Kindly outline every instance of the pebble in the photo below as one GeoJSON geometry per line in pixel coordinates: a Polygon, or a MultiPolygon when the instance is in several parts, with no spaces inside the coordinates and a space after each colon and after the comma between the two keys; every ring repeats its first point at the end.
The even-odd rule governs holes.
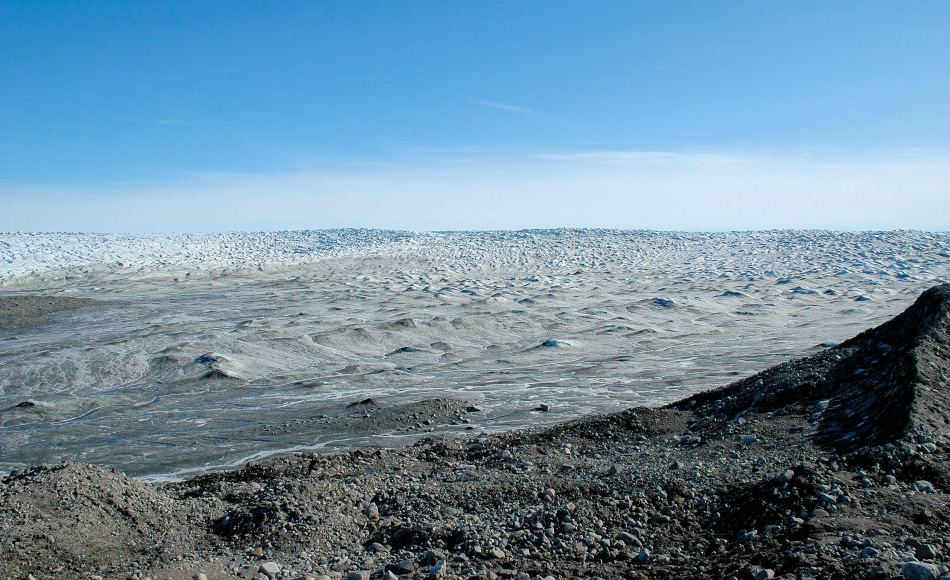
{"type": "Polygon", "coordinates": [[[279,572],[280,572],[281,568],[277,563],[272,561],[262,563],[259,567],[258,572],[263,574],[272,579],[276,577],[279,572]]]}
{"type": "Polygon", "coordinates": [[[938,553],[934,545],[928,544],[922,544],[915,549],[915,554],[918,559],[925,560],[931,560],[937,558],[938,553]]]}
{"type": "Polygon", "coordinates": [[[370,572],[366,571],[350,571],[347,575],[347,580],[370,580],[371,576],[370,572]]]}
{"type": "Polygon", "coordinates": [[[769,569],[763,569],[755,576],[755,580],[770,580],[774,578],[775,574],[773,570],[769,569]]]}
{"type": "Polygon", "coordinates": [[[416,569],[415,564],[411,560],[405,559],[407,560],[402,560],[388,566],[387,569],[398,575],[408,575],[414,573],[416,569]]]}
{"type": "Polygon", "coordinates": [[[924,480],[915,481],[913,485],[914,489],[921,493],[927,493],[929,494],[936,493],[934,486],[928,481],[924,480]]]}
{"type": "Polygon", "coordinates": [[[640,541],[634,535],[627,532],[620,532],[615,538],[627,545],[639,545],[640,541]]]}
{"type": "Polygon", "coordinates": [[[370,503],[365,510],[366,515],[371,519],[378,519],[380,516],[378,507],[376,503],[370,503]]]}
{"type": "Polygon", "coordinates": [[[429,576],[430,578],[435,579],[444,578],[448,573],[449,569],[447,561],[442,560],[437,563],[430,569],[429,576]]]}
{"type": "Polygon", "coordinates": [[[918,562],[905,562],[902,567],[901,572],[904,580],[936,580],[947,571],[947,567],[918,562]]]}
{"type": "Polygon", "coordinates": [[[428,550],[424,555],[423,560],[424,565],[433,566],[446,558],[445,553],[440,550],[428,550]]]}

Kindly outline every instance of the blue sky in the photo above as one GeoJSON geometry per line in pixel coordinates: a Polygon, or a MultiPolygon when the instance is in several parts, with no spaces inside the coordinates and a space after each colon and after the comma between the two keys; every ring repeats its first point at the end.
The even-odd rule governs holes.
{"type": "Polygon", "coordinates": [[[784,227],[853,229],[950,228],[950,2],[555,2],[20,2],[0,0],[0,205],[0,230],[149,231],[371,227],[415,229],[483,229],[569,226],[716,230],[784,227]]]}

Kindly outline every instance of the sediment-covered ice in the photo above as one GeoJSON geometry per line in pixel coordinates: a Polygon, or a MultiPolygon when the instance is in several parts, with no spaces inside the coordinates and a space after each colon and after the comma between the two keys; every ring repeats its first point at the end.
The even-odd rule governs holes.
{"type": "Polygon", "coordinates": [[[95,298],[101,305],[55,315],[44,328],[0,330],[0,467],[70,458],[113,465],[140,476],[232,465],[244,458],[291,448],[337,448],[368,444],[393,445],[432,430],[493,430],[553,421],[640,404],[659,405],[840,341],[905,309],[923,289],[950,278],[950,234],[914,232],[850,233],[829,232],[677,233],[601,230],[443,233],[338,230],[309,232],[139,235],[71,234],[0,234],[0,293],[38,293],[95,298]],[[454,421],[414,421],[385,432],[370,432],[335,419],[350,403],[371,397],[385,407],[436,398],[467,399],[485,411],[454,421]]]}

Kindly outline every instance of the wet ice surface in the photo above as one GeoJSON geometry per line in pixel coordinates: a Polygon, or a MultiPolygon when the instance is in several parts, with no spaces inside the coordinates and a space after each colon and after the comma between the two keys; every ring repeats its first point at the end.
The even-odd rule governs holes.
{"type": "Polygon", "coordinates": [[[950,235],[907,232],[872,234],[769,232],[750,234],[670,234],[646,232],[576,231],[419,234],[356,231],[164,236],[0,235],[0,292],[44,293],[97,298],[102,306],[54,315],[52,323],[36,329],[0,331],[0,471],[23,464],[73,459],[105,464],[142,477],[182,476],[285,450],[337,450],[363,445],[395,446],[432,431],[481,432],[536,425],[639,405],[660,405],[848,338],[900,312],[925,288],[950,278],[950,235]],[[385,409],[434,398],[465,399],[484,410],[453,416],[373,423],[373,413],[345,407],[370,396],[385,409]]]}

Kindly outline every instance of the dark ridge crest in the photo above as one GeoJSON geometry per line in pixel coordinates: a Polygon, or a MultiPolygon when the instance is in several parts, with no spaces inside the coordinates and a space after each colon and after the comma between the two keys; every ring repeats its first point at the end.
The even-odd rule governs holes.
{"type": "Polygon", "coordinates": [[[820,443],[845,453],[893,442],[908,436],[943,439],[950,423],[950,393],[947,375],[950,363],[950,285],[942,284],[924,291],[913,304],[898,316],[843,343],[813,356],[788,362],[722,388],[702,393],[672,404],[670,408],[693,409],[701,415],[732,417],[751,410],[766,412],[780,409],[810,416],[816,428],[815,437],[820,443]]]}

